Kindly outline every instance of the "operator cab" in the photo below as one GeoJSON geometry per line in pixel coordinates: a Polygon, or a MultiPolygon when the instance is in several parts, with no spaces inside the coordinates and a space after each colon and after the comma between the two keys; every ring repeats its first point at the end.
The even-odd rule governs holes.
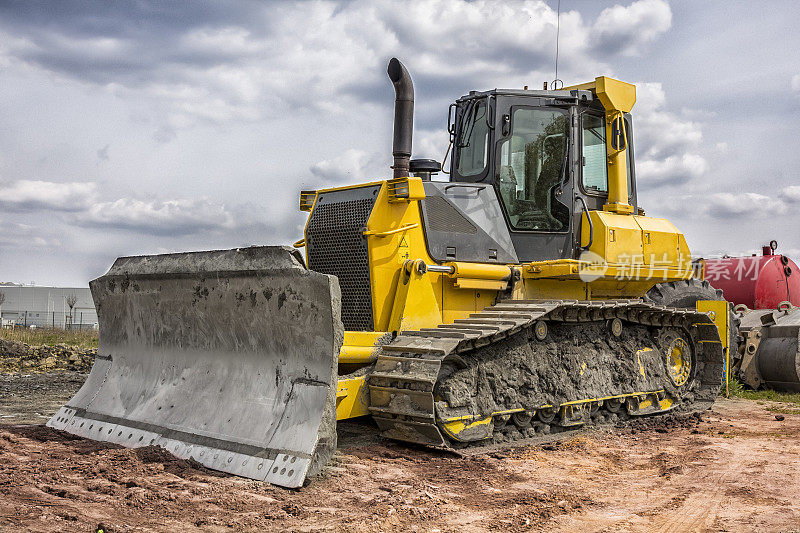
{"type": "MultiPolygon", "coordinates": [[[[483,196],[491,191],[496,195],[503,218],[494,222],[505,226],[519,261],[551,260],[577,257],[580,252],[580,217],[585,210],[602,210],[608,199],[605,111],[599,99],[589,90],[534,91],[529,90],[494,90],[483,92],[471,92],[451,105],[448,122],[453,154],[450,163],[450,184],[439,188],[455,204],[463,204],[464,196],[483,196]]],[[[628,203],[637,209],[632,146],[632,127],[629,113],[625,113],[626,162],[628,181],[628,203]]]]}

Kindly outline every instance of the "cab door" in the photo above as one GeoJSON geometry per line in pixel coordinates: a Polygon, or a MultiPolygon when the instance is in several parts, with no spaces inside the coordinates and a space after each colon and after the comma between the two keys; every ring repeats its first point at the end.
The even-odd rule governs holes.
{"type": "Polygon", "coordinates": [[[539,100],[527,98],[523,100],[503,99],[497,103],[500,119],[495,150],[495,173],[494,186],[519,259],[524,262],[568,258],[573,254],[572,182],[570,169],[571,147],[571,109],[567,107],[529,105],[539,100]]]}

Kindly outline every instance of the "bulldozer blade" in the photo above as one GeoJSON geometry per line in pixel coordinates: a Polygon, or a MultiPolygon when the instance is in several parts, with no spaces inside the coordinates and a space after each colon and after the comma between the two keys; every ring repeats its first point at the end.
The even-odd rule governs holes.
{"type": "Polygon", "coordinates": [[[159,445],[179,458],[192,459],[209,468],[286,487],[298,487],[322,468],[336,449],[336,390],[338,355],[343,340],[338,279],[306,269],[298,253],[286,247],[253,247],[229,250],[118,258],[107,274],[89,283],[100,324],[100,346],[92,371],[78,393],[48,421],[47,425],[82,437],[133,447],[159,445]]]}

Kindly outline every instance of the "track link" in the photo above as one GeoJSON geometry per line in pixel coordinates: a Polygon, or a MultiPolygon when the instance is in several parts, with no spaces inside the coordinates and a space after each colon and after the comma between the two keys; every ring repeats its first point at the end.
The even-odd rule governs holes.
{"type": "Polygon", "coordinates": [[[669,308],[635,300],[579,301],[551,300],[529,300],[525,301],[502,301],[466,318],[434,328],[401,332],[393,342],[383,346],[369,381],[371,414],[385,437],[437,447],[456,448],[471,444],[484,444],[509,421],[521,429],[515,435],[526,436],[558,429],[579,427],[590,421],[614,420],[617,416],[658,414],[675,409],[694,411],[704,409],[712,404],[721,386],[723,354],[718,332],[708,315],[693,310],[669,308]],[[437,384],[456,366],[468,366],[480,349],[523,334],[533,335],[538,324],[566,325],[609,324],[617,318],[622,324],[674,328],[687,332],[695,358],[691,381],[678,392],[675,387],[654,387],[650,389],[572,398],[557,404],[517,405],[489,412],[476,412],[474,408],[451,408],[437,393],[437,384]]]}

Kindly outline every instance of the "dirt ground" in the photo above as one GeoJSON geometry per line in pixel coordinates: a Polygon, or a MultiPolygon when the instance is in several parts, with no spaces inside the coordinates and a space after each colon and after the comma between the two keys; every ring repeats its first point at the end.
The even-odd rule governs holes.
{"type": "Polygon", "coordinates": [[[48,373],[18,373],[10,374],[0,373],[0,423],[9,424],[43,424],[62,406],[73,396],[84,382],[88,374],[73,372],[52,372],[48,373]]]}
{"type": "Polygon", "coordinates": [[[785,414],[779,422],[771,404],[742,400],[722,400],[701,417],[678,417],[643,420],[629,425],[573,436],[559,443],[493,451],[460,457],[382,440],[369,422],[340,423],[340,445],[334,462],[324,474],[300,490],[289,490],[213,472],[152,447],[132,450],[73,437],[42,426],[42,421],[78,388],[83,375],[64,373],[0,378],[0,467],[0,531],[93,531],[101,522],[107,531],[516,531],[539,530],[564,531],[800,531],[800,414],[785,414]]]}

